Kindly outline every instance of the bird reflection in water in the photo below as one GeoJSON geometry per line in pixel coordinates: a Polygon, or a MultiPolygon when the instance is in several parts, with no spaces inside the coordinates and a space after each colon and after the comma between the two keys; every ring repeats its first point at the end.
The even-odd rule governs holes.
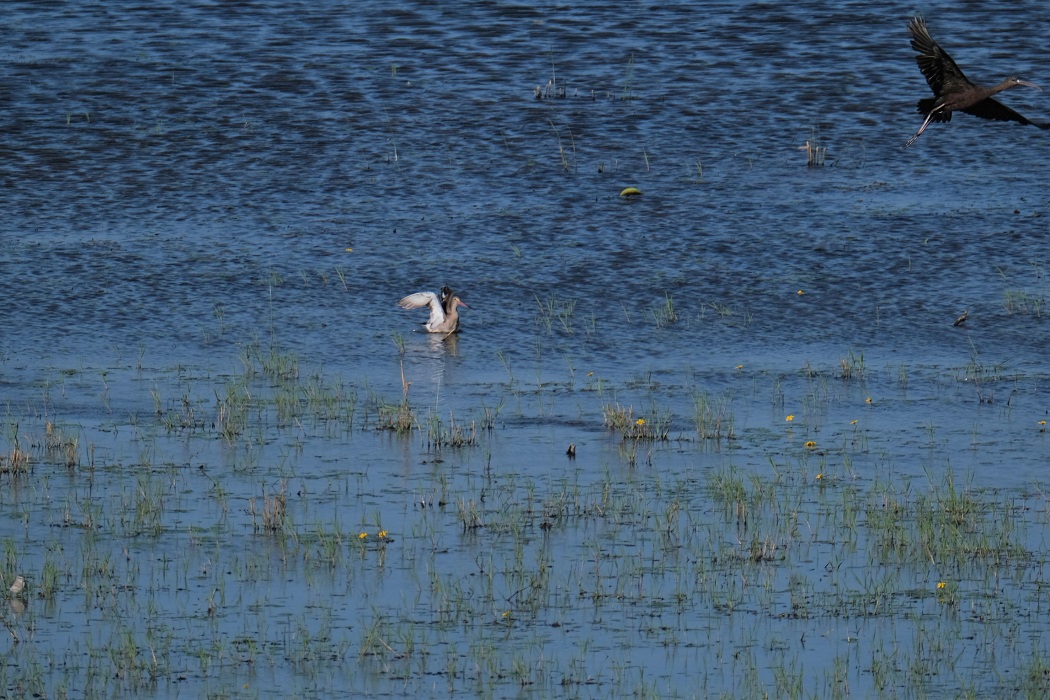
{"type": "Polygon", "coordinates": [[[435,354],[445,354],[452,357],[458,357],[458,353],[459,333],[451,333],[446,335],[428,334],[427,339],[430,350],[435,354]]]}

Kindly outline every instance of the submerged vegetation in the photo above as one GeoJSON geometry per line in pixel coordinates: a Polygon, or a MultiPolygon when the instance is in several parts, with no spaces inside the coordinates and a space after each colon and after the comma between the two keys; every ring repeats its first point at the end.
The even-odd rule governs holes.
{"type": "MultiPolygon", "coordinates": [[[[650,373],[620,386],[591,375],[575,389],[576,365],[565,362],[570,380],[525,387],[499,352],[506,380],[472,391],[473,404],[420,401],[425,384],[402,338],[400,374],[383,385],[354,386],[328,377],[277,346],[246,348],[234,375],[193,380],[155,375],[127,405],[127,422],[69,420],[55,398],[37,415],[8,412],[0,432],[0,498],[12,528],[0,543],[0,583],[13,591],[1,616],[11,646],[3,675],[8,691],[58,695],[75,686],[89,696],[125,692],[148,693],[173,682],[221,694],[274,683],[290,690],[319,675],[358,688],[396,678],[399,687],[490,694],[529,688],[547,694],[596,685],[613,694],[722,693],[730,686],[737,696],[954,695],[974,687],[1044,694],[1050,645],[1031,606],[1043,604],[1048,519],[1041,488],[990,488],[958,475],[944,442],[950,426],[927,420],[915,434],[923,467],[905,465],[894,434],[880,432],[873,394],[916,389],[926,375],[901,365],[876,372],[853,350],[834,368],[805,367],[794,376],[769,377],[736,367],[733,389],[703,390],[696,374],[684,385],[650,373]],[[40,637],[55,613],[88,636],[81,651],[40,637]],[[571,654],[541,662],[529,648],[555,631],[571,654]],[[553,449],[538,440],[551,426],[566,442],[553,449]],[[1010,684],[987,671],[1012,668],[1010,684]],[[578,405],[574,418],[558,411],[568,402],[578,405]]],[[[986,392],[1012,375],[985,367],[975,352],[953,378],[963,397],[978,380],[986,392]]],[[[572,306],[552,299],[539,305],[550,326],[569,333],[572,306]]],[[[969,450],[982,450],[982,427],[973,424],[965,434],[969,450]]],[[[1044,434],[1033,420],[1032,441],[1044,434]]]]}

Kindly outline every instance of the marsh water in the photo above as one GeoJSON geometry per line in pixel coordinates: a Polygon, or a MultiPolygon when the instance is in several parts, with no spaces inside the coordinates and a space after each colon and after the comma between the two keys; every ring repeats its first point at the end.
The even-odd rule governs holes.
{"type": "MultiPolygon", "coordinates": [[[[971,79],[990,84],[1009,74],[1050,84],[1049,7],[1042,3],[546,3],[260,2],[4,3],[0,164],[0,571],[4,588],[25,577],[0,614],[0,685],[8,695],[280,697],[470,693],[486,696],[1036,696],[1047,691],[1047,418],[1047,132],[960,115],[901,148],[922,122],[914,103],[929,92],[909,49],[906,22],[917,11],[971,79]],[[398,309],[399,297],[448,284],[466,300],[461,333],[445,339],[420,332],[426,313],[398,309]]],[[[1000,98],[1033,121],[1050,122],[1049,94],[1018,88],[1000,98]]]]}

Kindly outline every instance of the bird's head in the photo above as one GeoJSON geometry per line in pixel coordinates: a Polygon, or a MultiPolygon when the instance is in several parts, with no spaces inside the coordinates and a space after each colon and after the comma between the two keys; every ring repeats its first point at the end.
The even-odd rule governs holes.
{"type": "Polygon", "coordinates": [[[1029,81],[1023,80],[1015,76],[1010,76],[1012,77],[1007,78],[1007,82],[1012,86],[1024,86],[1032,88],[1040,91],[1043,89],[1038,85],[1029,81]]]}

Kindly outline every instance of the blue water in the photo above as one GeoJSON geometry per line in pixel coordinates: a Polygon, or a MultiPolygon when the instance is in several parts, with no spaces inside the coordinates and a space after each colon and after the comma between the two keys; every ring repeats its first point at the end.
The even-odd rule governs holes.
{"type": "MultiPolygon", "coordinates": [[[[907,19],[917,11],[971,79],[990,84],[1011,73],[1050,86],[1049,7],[1037,2],[884,6],[863,2],[628,4],[263,2],[170,4],[7,2],[0,25],[0,212],[0,395],[12,426],[53,418],[81,425],[109,464],[127,463],[139,449],[120,432],[153,412],[152,387],[172,407],[187,393],[201,413],[214,411],[215,394],[193,382],[236,376],[245,347],[273,345],[298,357],[305,370],[339,377],[361,393],[401,394],[401,341],[410,396],[443,415],[506,403],[488,449],[517,471],[535,445],[560,457],[570,439],[617,460],[602,426],[600,403],[669,407],[677,433],[690,431],[690,400],[696,390],[738,397],[737,430],[746,445],[764,445],[763,431],[798,412],[813,431],[840,434],[855,414],[870,416],[870,431],[901,434],[897,466],[913,476],[948,464],[972,470],[980,484],[1023,486],[1043,478],[1047,456],[1034,425],[1045,415],[1048,232],[1045,169],[1050,153],[1047,131],[964,116],[931,127],[908,151],[900,147],[922,122],[913,105],[929,92],[908,48],[907,19]],[[426,314],[397,309],[397,298],[446,284],[467,300],[460,337],[440,342],[416,332],[426,314]],[[834,386],[827,408],[808,405],[807,375],[837,378],[849,352],[864,358],[866,381],[834,386]],[[942,454],[931,460],[914,456],[936,423],[942,454]],[[974,451],[976,423],[989,420],[996,437],[987,451],[974,451]],[[828,149],[824,167],[806,167],[806,141],[828,149]],[[659,319],[669,299],[678,317],[669,324],[659,319]],[[645,192],[639,199],[617,196],[628,185],[645,192]],[[89,431],[114,430],[111,442],[89,431]],[[968,308],[966,325],[951,325],[968,308]]],[[[313,434],[306,449],[339,474],[339,449],[404,474],[423,457],[415,443],[329,445],[313,434]]],[[[1050,121],[1050,94],[1017,88],[1001,100],[1036,122],[1050,121]]],[[[162,461],[242,460],[211,444],[162,461]]],[[[272,461],[309,475],[318,464],[283,453],[272,461]]]]}
{"type": "MultiPolygon", "coordinates": [[[[666,365],[700,343],[729,362],[781,347],[761,362],[795,367],[855,344],[870,355],[951,361],[968,345],[949,323],[968,305],[983,351],[1031,362],[1040,357],[1044,334],[1031,318],[1003,312],[1003,287],[1042,290],[1044,132],[960,116],[905,152],[898,147],[918,127],[913,102],[928,91],[910,56],[903,15],[856,3],[827,8],[727,4],[603,9],[478,4],[461,8],[208,3],[159,9],[111,4],[68,5],[9,4],[3,86],[8,98],[3,176],[5,300],[5,351],[20,356],[90,357],[130,341],[162,355],[175,343],[181,357],[212,358],[199,339],[221,303],[227,324],[240,333],[274,321],[291,324],[287,339],[326,365],[368,362],[382,338],[412,325],[392,302],[407,292],[453,284],[476,309],[463,324],[486,360],[494,347],[514,354],[533,334],[534,296],[575,299],[578,317],[596,317],[599,338],[572,350],[609,364],[634,353],[666,365]],[[625,319],[624,307],[642,312],[669,295],[689,318],[702,303],[720,303],[753,316],[748,337],[699,321],[657,342],[625,319]],[[818,137],[831,167],[807,170],[800,146],[818,137]],[[554,78],[567,89],[565,99],[535,100],[532,90],[554,78]],[[616,194],[627,185],[647,192],[639,202],[622,202],[616,194]],[[347,288],[331,282],[335,269],[347,275],[347,288]]],[[[1011,70],[1037,81],[1048,51],[1032,37],[1044,10],[1033,5],[1010,13],[929,8],[931,28],[973,78],[991,81],[1011,70]]],[[[1046,110],[1040,93],[1016,89],[1002,99],[1037,121],[1046,110]]]]}

